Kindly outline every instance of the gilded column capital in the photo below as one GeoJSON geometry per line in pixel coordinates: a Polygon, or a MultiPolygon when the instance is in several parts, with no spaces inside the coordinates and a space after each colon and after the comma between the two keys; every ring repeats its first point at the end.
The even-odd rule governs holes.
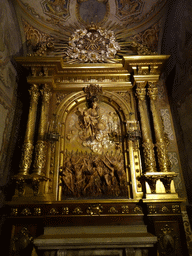
{"type": "Polygon", "coordinates": [[[149,96],[151,100],[156,100],[158,95],[158,90],[155,84],[151,82],[147,83],[149,84],[148,91],[147,95],[149,96]]]}
{"type": "Polygon", "coordinates": [[[31,67],[31,73],[33,77],[36,77],[37,75],[37,68],[35,67],[31,67]]]}
{"type": "Polygon", "coordinates": [[[48,104],[49,104],[52,93],[51,92],[50,86],[47,84],[46,83],[43,87],[43,90],[42,88],[41,93],[43,97],[43,102],[47,103],[48,104]]]}
{"type": "Polygon", "coordinates": [[[33,84],[29,90],[29,94],[31,95],[31,101],[37,103],[38,103],[38,99],[40,94],[38,86],[39,85],[33,84]]]}
{"type": "Polygon", "coordinates": [[[139,88],[136,88],[136,96],[138,99],[139,100],[144,101],[145,99],[146,93],[146,89],[141,87],[137,87],[139,88]]]}
{"type": "Polygon", "coordinates": [[[146,88],[145,88],[147,84],[147,82],[140,82],[142,83],[137,83],[136,94],[136,98],[137,96],[138,100],[143,100],[141,101],[145,100],[146,92],[146,88]]]}

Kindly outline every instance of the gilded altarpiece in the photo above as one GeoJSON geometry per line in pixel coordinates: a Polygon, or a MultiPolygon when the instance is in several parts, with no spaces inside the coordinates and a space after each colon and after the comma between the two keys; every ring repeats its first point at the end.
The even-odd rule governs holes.
{"type": "MultiPolygon", "coordinates": [[[[91,248],[98,245],[100,236],[106,237],[99,231],[100,227],[96,228],[98,234],[92,234],[92,229],[86,226],[100,226],[108,231],[118,224],[126,230],[120,241],[118,228],[114,228],[111,235],[113,242],[106,241],[104,246],[110,249],[116,243],[129,255],[137,255],[135,247],[139,247],[139,254],[151,252],[145,247],[150,247],[153,256],[155,243],[159,239],[158,249],[161,256],[169,252],[173,253],[183,246],[173,232],[179,224],[181,210],[180,206],[181,200],[175,190],[174,183],[175,173],[171,171],[167,150],[167,143],[159,113],[157,99],[157,84],[162,66],[168,56],[156,56],[126,56],[114,63],[90,63],[68,64],[58,57],[38,57],[16,58],[20,63],[32,73],[27,79],[31,87],[30,91],[31,99],[27,126],[19,172],[13,177],[16,185],[15,193],[10,204],[10,218],[21,220],[27,218],[44,228],[44,234],[38,232],[37,228],[33,235],[35,247],[46,252],[47,248],[43,241],[47,242],[50,250],[54,250],[55,255],[59,255],[69,249],[75,249],[67,244],[68,238],[65,228],[69,228],[69,233],[79,239],[81,235],[81,230],[78,235],[71,226],[78,226],[77,230],[86,227],[87,236],[96,237],[91,247],[84,237],[84,243],[91,248]],[[174,228],[170,228],[169,215],[176,221],[174,228]],[[57,228],[61,229],[62,235],[58,240],[57,228]],[[148,233],[145,222],[148,218],[148,227],[151,233],[148,233]],[[137,225],[140,231],[136,232],[132,225],[137,225]],[[167,247],[167,240],[175,242],[167,247]],[[48,234],[52,235],[51,241],[48,234]]],[[[18,236],[23,236],[28,231],[16,225],[18,236]]],[[[12,241],[17,247],[17,235],[12,241]]]]}
{"type": "Polygon", "coordinates": [[[88,255],[165,256],[187,255],[181,214],[184,198],[178,197],[178,175],[169,161],[176,162],[176,145],[172,146],[173,153],[167,151],[172,134],[167,134],[166,117],[169,113],[168,109],[160,109],[158,93],[158,82],[165,63],[169,56],[156,54],[160,29],[160,17],[167,1],[153,1],[133,0],[129,1],[87,0],[68,1],[56,0],[26,1],[14,0],[20,19],[21,29],[25,35],[26,50],[23,57],[17,57],[16,62],[22,65],[27,82],[24,86],[28,86],[30,98],[28,116],[19,166],[14,167],[13,185],[15,189],[11,200],[6,204],[7,226],[11,233],[10,255],[49,255],[53,256],[88,255]],[[154,25],[153,16],[156,20],[154,25]]]}

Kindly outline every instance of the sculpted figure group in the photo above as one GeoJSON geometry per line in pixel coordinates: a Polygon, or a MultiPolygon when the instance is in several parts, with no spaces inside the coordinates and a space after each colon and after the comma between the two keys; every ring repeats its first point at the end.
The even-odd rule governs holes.
{"type": "Polygon", "coordinates": [[[79,107],[76,113],[79,117],[80,139],[85,140],[89,138],[91,138],[93,139],[98,132],[99,130],[103,130],[105,129],[105,125],[104,124],[100,119],[100,117],[98,113],[98,107],[97,102],[93,102],[91,105],[91,107],[85,110],[86,109],[80,109],[79,107]]]}
{"type": "Polygon", "coordinates": [[[62,178],[63,184],[63,195],[67,197],[100,197],[105,196],[114,197],[125,196],[127,195],[126,182],[126,174],[124,168],[124,160],[122,154],[114,155],[106,153],[105,155],[101,155],[74,152],[70,152],[65,154],[64,162],[60,172],[62,178]]]}

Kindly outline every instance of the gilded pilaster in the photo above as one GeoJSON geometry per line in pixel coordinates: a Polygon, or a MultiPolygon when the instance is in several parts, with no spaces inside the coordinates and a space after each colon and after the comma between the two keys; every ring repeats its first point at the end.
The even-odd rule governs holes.
{"type": "Polygon", "coordinates": [[[33,143],[35,127],[36,119],[37,106],[38,102],[39,94],[39,89],[37,85],[35,84],[34,83],[29,91],[31,97],[29,110],[28,119],[26,131],[25,138],[22,150],[22,154],[20,164],[20,168],[19,175],[28,175],[29,173],[29,169],[31,165],[32,159],[33,150],[34,146],[33,143]]]}
{"type": "Polygon", "coordinates": [[[161,172],[170,172],[170,163],[167,152],[165,139],[164,138],[164,134],[161,120],[159,111],[157,109],[156,105],[157,105],[156,101],[157,101],[158,90],[154,83],[149,83],[148,92],[148,94],[150,98],[150,105],[153,118],[153,122],[155,134],[156,141],[157,155],[159,167],[161,172]]]}
{"type": "Polygon", "coordinates": [[[48,85],[46,83],[41,91],[42,97],[41,117],[40,120],[38,135],[38,140],[35,149],[35,158],[33,168],[34,166],[33,174],[42,175],[43,177],[44,173],[44,170],[46,162],[47,146],[46,136],[48,119],[49,103],[50,103],[51,91],[48,85]]]}
{"type": "Polygon", "coordinates": [[[140,114],[141,123],[142,137],[142,144],[144,156],[145,171],[148,172],[155,172],[156,170],[156,164],[154,151],[154,147],[151,136],[150,127],[147,112],[147,108],[145,98],[146,94],[146,90],[145,85],[146,87],[146,82],[142,83],[138,83],[136,91],[136,95],[138,100],[138,107],[140,114]]]}

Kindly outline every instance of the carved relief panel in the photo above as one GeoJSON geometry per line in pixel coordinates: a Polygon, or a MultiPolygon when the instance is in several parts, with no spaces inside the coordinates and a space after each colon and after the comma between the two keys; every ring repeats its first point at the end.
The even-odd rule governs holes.
{"type": "Polygon", "coordinates": [[[91,198],[106,197],[127,197],[127,174],[125,167],[125,161],[123,151],[123,139],[122,122],[116,110],[111,105],[101,101],[91,101],[93,102],[84,101],[71,110],[66,119],[64,128],[64,142],[62,150],[64,152],[63,157],[63,161],[60,167],[60,173],[62,184],[62,199],[69,197],[87,197],[91,198]]]}

